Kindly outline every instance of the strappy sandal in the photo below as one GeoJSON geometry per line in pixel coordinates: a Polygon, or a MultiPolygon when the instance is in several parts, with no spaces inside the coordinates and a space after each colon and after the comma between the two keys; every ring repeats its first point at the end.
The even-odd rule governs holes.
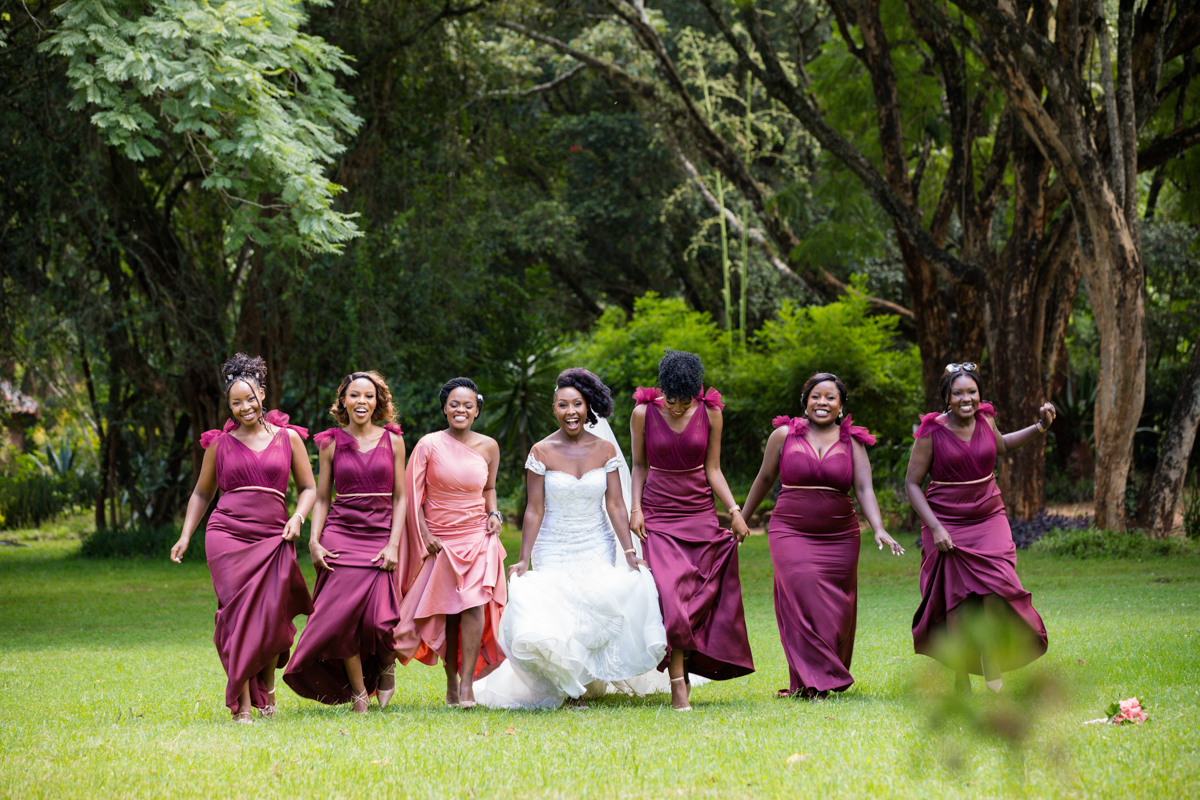
{"type": "Polygon", "coordinates": [[[672,705],[674,710],[680,712],[691,712],[692,708],[690,704],[690,699],[685,695],[686,706],[679,706],[675,704],[675,697],[674,684],[677,682],[684,682],[686,693],[687,685],[687,680],[686,675],[678,678],[671,678],[670,682],[672,685],[672,705]]]}
{"type": "Polygon", "coordinates": [[[251,710],[247,709],[245,710],[240,710],[235,713],[233,717],[233,722],[239,724],[253,724],[252,714],[251,710]]]}
{"type": "Polygon", "coordinates": [[[271,701],[259,710],[260,716],[264,718],[271,718],[276,715],[277,707],[275,699],[275,690],[273,689],[266,693],[271,701]]]}
{"type": "Polygon", "coordinates": [[[365,691],[360,694],[356,693],[352,693],[351,701],[353,705],[353,712],[360,714],[366,714],[369,707],[369,696],[365,691]]]}
{"type": "Polygon", "coordinates": [[[386,707],[391,698],[395,693],[396,689],[395,674],[395,663],[394,661],[385,669],[380,672],[380,679],[377,685],[376,694],[376,698],[381,709],[386,707]],[[387,685],[385,689],[385,678],[387,685]]]}

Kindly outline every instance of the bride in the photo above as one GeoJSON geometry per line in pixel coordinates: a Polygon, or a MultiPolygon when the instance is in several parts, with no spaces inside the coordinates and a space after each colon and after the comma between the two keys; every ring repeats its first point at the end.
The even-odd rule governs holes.
{"type": "Polygon", "coordinates": [[[588,432],[585,422],[594,426],[612,411],[611,393],[595,375],[583,369],[567,369],[557,379],[553,406],[560,429],[532,447],[527,462],[528,497],[519,560],[510,568],[509,603],[500,620],[500,643],[508,659],[474,687],[476,701],[483,706],[510,708],[556,708],[566,699],[605,692],[607,684],[627,681],[655,669],[665,656],[666,642],[654,581],[631,541],[619,470],[624,463],[614,440],[588,432]]]}

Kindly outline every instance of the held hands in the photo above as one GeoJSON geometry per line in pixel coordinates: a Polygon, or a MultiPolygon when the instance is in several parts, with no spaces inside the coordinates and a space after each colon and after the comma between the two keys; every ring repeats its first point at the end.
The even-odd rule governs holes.
{"type": "Polygon", "coordinates": [[[302,522],[297,516],[293,515],[288,521],[283,528],[282,537],[284,541],[289,542],[296,541],[301,534],[302,522]]]}
{"type": "Polygon", "coordinates": [[[181,559],[188,547],[189,543],[189,539],[182,536],[180,538],[172,548],[170,552],[170,559],[176,563],[181,563],[181,559]]]}
{"type": "Polygon", "coordinates": [[[329,551],[318,542],[310,540],[309,546],[311,558],[313,563],[318,570],[324,570],[330,572],[334,571],[332,567],[325,561],[330,558],[336,559],[340,556],[329,551]]]}
{"type": "Polygon", "coordinates": [[[739,546],[751,532],[740,511],[735,511],[732,515],[731,527],[733,536],[739,546]]]}
{"type": "Polygon", "coordinates": [[[523,558],[508,568],[508,577],[510,580],[513,578],[522,576],[526,574],[528,570],[528,561],[523,558]]]}
{"type": "Polygon", "coordinates": [[[1056,417],[1056,407],[1051,403],[1047,402],[1040,407],[1038,412],[1039,416],[1040,427],[1043,432],[1048,430],[1056,417]]]}
{"type": "Polygon", "coordinates": [[[395,570],[398,564],[398,545],[387,544],[375,557],[371,559],[371,564],[382,558],[381,570],[390,571],[395,570]]]}
{"type": "Polygon", "coordinates": [[[649,570],[648,564],[641,558],[637,557],[635,553],[627,552],[625,555],[627,564],[631,570],[636,571],[643,566],[649,570]]]}
{"type": "Polygon", "coordinates": [[[630,532],[637,536],[642,541],[646,541],[645,521],[641,509],[636,509],[630,514],[629,523],[630,532]]]}
{"type": "Polygon", "coordinates": [[[875,542],[881,551],[886,544],[893,554],[898,556],[904,554],[904,548],[892,537],[885,531],[881,529],[875,533],[874,538],[875,542]]]}
{"type": "Polygon", "coordinates": [[[939,525],[932,531],[933,542],[936,548],[942,552],[948,552],[954,550],[954,545],[948,533],[943,526],[939,525]]]}

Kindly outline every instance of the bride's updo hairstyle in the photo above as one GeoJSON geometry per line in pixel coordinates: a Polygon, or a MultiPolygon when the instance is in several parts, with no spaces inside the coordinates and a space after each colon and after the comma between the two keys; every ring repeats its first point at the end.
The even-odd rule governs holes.
{"type": "Polygon", "coordinates": [[[668,401],[690,401],[702,394],[704,369],[700,358],[696,354],[675,350],[666,350],[659,364],[658,373],[658,387],[668,401]]]}
{"type": "Polygon", "coordinates": [[[239,381],[245,382],[262,393],[265,376],[267,371],[264,359],[259,356],[250,356],[242,352],[238,352],[223,363],[221,367],[221,373],[224,383],[224,388],[227,399],[234,384],[239,381]]]}
{"type": "Polygon", "coordinates": [[[374,385],[376,392],[376,407],[372,415],[371,419],[375,424],[395,422],[396,412],[389,387],[382,375],[373,370],[367,371],[353,372],[344,377],[338,386],[336,402],[330,407],[330,413],[339,425],[344,426],[349,425],[349,414],[345,405],[345,398],[349,385],[357,379],[367,379],[374,385]]]}
{"type": "Polygon", "coordinates": [[[561,372],[557,379],[555,393],[560,389],[569,387],[574,388],[582,395],[587,407],[587,422],[594,425],[600,417],[606,418],[613,413],[613,403],[610,389],[594,374],[584,368],[571,368],[561,372]]]}
{"type": "Polygon", "coordinates": [[[470,379],[465,377],[456,377],[446,382],[441,389],[439,393],[439,400],[440,406],[444,412],[450,393],[457,388],[467,388],[475,394],[476,400],[476,409],[480,411],[482,410],[484,398],[479,392],[477,385],[470,379]]]}

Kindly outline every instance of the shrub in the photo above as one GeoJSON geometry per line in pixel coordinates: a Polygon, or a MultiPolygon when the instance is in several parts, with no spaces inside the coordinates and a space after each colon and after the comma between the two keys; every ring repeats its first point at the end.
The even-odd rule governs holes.
{"type": "Polygon", "coordinates": [[[1032,551],[1083,558],[1133,558],[1186,555],[1196,550],[1194,543],[1186,539],[1170,538],[1147,538],[1138,531],[1111,531],[1090,527],[1079,530],[1054,529],[1039,539],[1032,547],[1032,551]]]}
{"type": "MultiPolygon", "coordinates": [[[[168,558],[171,548],[178,539],[180,532],[179,525],[166,525],[156,526],[135,524],[125,527],[110,527],[98,529],[82,538],[81,555],[88,558],[125,558],[129,557],[168,558]]],[[[204,530],[201,525],[191,538],[189,547],[184,556],[185,561],[205,561],[204,530]]]]}
{"type": "Polygon", "coordinates": [[[1183,518],[1184,528],[1187,538],[1191,540],[1200,540],[1200,482],[1194,473],[1190,493],[1185,488],[1183,504],[1183,518]]]}
{"type": "Polygon", "coordinates": [[[1073,517],[1051,514],[1043,510],[1034,518],[1023,520],[1011,520],[1010,525],[1014,542],[1018,549],[1025,549],[1052,531],[1073,531],[1089,528],[1092,524],[1093,518],[1089,516],[1073,517]]]}
{"type": "Polygon", "coordinates": [[[31,455],[22,453],[0,473],[0,528],[37,527],[44,521],[55,517],[75,505],[90,502],[95,490],[95,480],[89,475],[67,471],[55,472],[31,455]]]}

